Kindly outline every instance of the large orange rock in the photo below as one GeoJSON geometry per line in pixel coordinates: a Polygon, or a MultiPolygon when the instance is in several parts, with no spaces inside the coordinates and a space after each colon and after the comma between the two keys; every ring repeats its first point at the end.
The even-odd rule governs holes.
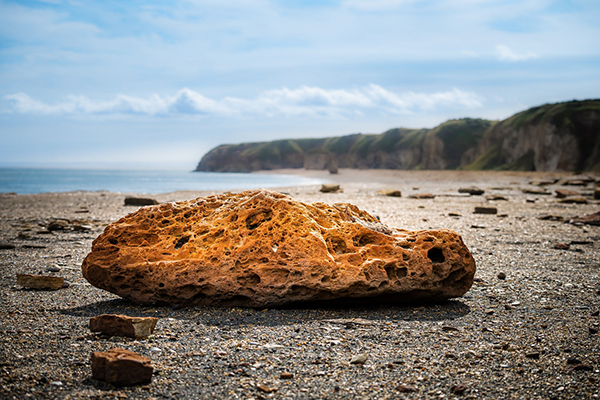
{"type": "Polygon", "coordinates": [[[471,287],[475,272],[475,261],[459,235],[449,230],[406,231],[390,229],[366,212],[350,204],[301,203],[288,196],[266,190],[254,190],[235,194],[216,195],[183,202],[169,203],[143,208],[109,225],[93,243],[92,250],[82,264],[83,275],[93,285],[140,304],[194,304],[255,307],[278,306],[301,301],[315,301],[345,298],[364,299],[365,303],[377,300],[395,302],[423,299],[441,300],[461,296],[471,287]]]}

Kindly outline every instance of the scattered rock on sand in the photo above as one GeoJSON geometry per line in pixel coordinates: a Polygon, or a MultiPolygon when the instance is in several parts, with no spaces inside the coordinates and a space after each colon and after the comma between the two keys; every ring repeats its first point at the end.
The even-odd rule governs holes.
{"type": "Polygon", "coordinates": [[[596,213],[582,216],[583,217],[576,217],[570,220],[569,222],[573,224],[580,225],[586,224],[589,225],[600,225],[600,212],[596,213]]]}
{"type": "Polygon", "coordinates": [[[551,192],[548,191],[544,188],[524,188],[526,189],[522,189],[522,192],[526,194],[543,195],[551,195],[551,192]]]}
{"type": "Polygon", "coordinates": [[[325,193],[336,193],[340,191],[341,191],[341,189],[340,185],[328,184],[323,184],[320,189],[320,192],[325,193]]]}
{"type": "Polygon", "coordinates": [[[111,224],[93,243],[92,250],[82,264],[83,275],[93,285],[140,304],[193,304],[259,307],[282,305],[296,302],[353,298],[356,302],[366,301],[404,302],[419,299],[445,299],[461,296],[471,287],[475,271],[475,261],[459,235],[450,230],[394,231],[382,224],[374,217],[351,204],[300,203],[287,196],[268,190],[253,190],[235,194],[216,195],[193,200],[143,208],[111,224]]]}
{"type": "Polygon", "coordinates": [[[481,195],[485,193],[485,191],[479,188],[475,187],[469,187],[467,188],[459,188],[458,191],[460,193],[467,193],[471,195],[481,195]]]}
{"type": "Polygon", "coordinates": [[[559,179],[551,179],[549,180],[538,180],[530,181],[529,184],[535,186],[546,186],[555,184],[558,180],[559,179]]]}
{"type": "Polygon", "coordinates": [[[595,200],[600,200],[600,188],[596,188],[595,187],[593,196],[595,200]]]}
{"type": "Polygon", "coordinates": [[[507,200],[509,199],[504,196],[499,195],[495,194],[491,194],[493,195],[487,195],[486,198],[487,200],[492,201],[509,201],[507,200]]]}
{"type": "Polygon", "coordinates": [[[379,190],[377,193],[377,194],[385,196],[394,197],[401,197],[402,195],[400,190],[395,190],[391,189],[393,190],[379,190]]]}
{"type": "Polygon", "coordinates": [[[40,290],[57,290],[62,288],[65,284],[64,278],[60,277],[26,274],[17,274],[17,284],[27,288],[35,289],[40,290]]]}
{"type": "Polygon", "coordinates": [[[569,250],[570,246],[569,244],[565,243],[557,243],[553,246],[555,249],[564,250],[569,250]]]}
{"type": "Polygon", "coordinates": [[[152,198],[130,197],[126,197],[124,203],[125,206],[146,206],[155,205],[159,204],[158,201],[152,198]]]}
{"type": "Polygon", "coordinates": [[[100,332],[107,335],[114,336],[130,337],[138,339],[150,336],[153,332],[159,318],[149,317],[131,317],[123,315],[104,314],[99,316],[91,318],[89,322],[89,327],[92,332],[100,332]]]}
{"type": "Polygon", "coordinates": [[[0,250],[6,250],[13,249],[16,247],[12,244],[7,242],[0,242],[0,250]]]}
{"type": "Polygon", "coordinates": [[[417,199],[432,199],[436,196],[430,193],[419,193],[417,194],[413,194],[407,197],[417,199]]]}
{"type": "Polygon", "coordinates": [[[362,354],[361,354],[353,356],[351,360],[350,359],[350,364],[364,364],[368,359],[368,354],[364,353],[362,354]]]}
{"type": "Polygon", "coordinates": [[[572,196],[580,196],[580,193],[572,190],[564,189],[556,189],[555,192],[556,197],[559,198],[566,198],[572,196]]]}
{"type": "Polygon", "coordinates": [[[498,212],[497,208],[495,207],[475,207],[474,214],[497,214],[498,212]]]}
{"type": "Polygon", "coordinates": [[[153,370],[150,359],[137,353],[120,348],[114,348],[104,352],[94,352],[91,359],[92,367],[92,374],[95,379],[105,381],[117,386],[128,386],[148,383],[151,381],[153,370]]]}
{"type": "Polygon", "coordinates": [[[507,276],[506,273],[502,272],[500,272],[499,274],[498,272],[497,278],[501,280],[505,280],[507,276]]]}
{"type": "Polygon", "coordinates": [[[562,221],[565,219],[561,216],[555,215],[546,215],[538,217],[538,219],[542,220],[551,221],[562,221]]]}
{"type": "Polygon", "coordinates": [[[583,197],[579,196],[580,197],[572,197],[562,198],[558,200],[558,203],[569,204],[588,204],[588,200],[583,197]]]}

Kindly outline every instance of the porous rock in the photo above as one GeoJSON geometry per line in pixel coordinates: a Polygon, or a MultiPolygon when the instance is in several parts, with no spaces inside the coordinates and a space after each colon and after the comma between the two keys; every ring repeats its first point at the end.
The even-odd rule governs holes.
{"type": "Polygon", "coordinates": [[[142,338],[146,338],[152,334],[159,318],[151,317],[133,317],[122,315],[104,314],[90,319],[89,324],[90,330],[93,332],[100,332],[107,335],[114,336],[132,337],[137,339],[142,338]]]}
{"type": "Polygon", "coordinates": [[[216,195],[183,202],[169,203],[143,208],[107,226],[103,234],[94,240],[92,250],[82,264],[83,275],[93,285],[139,304],[194,304],[255,307],[278,306],[301,301],[322,301],[346,298],[360,299],[366,303],[373,301],[402,302],[418,299],[440,300],[461,296],[471,287],[476,268],[474,259],[458,234],[450,230],[407,231],[390,229],[366,212],[350,204],[301,203],[285,195],[266,190],[255,190],[234,194],[216,195]]]}
{"type": "Polygon", "coordinates": [[[151,381],[153,370],[150,359],[137,353],[120,348],[114,348],[104,352],[93,352],[91,357],[92,371],[92,375],[95,379],[105,381],[117,386],[128,386],[147,383],[151,381]]]}
{"type": "Polygon", "coordinates": [[[41,290],[57,290],[63,288],[65,283],[64,278],[60,277],[39,275],[27,274],[17,274],[17,284],[27,288],[41,290]]]}

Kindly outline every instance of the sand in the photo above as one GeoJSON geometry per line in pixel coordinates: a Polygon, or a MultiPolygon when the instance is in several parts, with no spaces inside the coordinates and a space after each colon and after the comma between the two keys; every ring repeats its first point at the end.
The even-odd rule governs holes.
{"type": "MultiPolygon", "coordinates": [[[[559,187],[573,189],[587,196],[588,204],[562,204],[552,195],[525,194],[522,189],[540,189],[529,181],[566,177],[570,174],[538,173],[341,170],[337,176],[322,171],[282,170],[276,173],[301,174],[341,184],[344,193],[319,193],[319,186],[277,188],[303,202],[349,202],[367,210],[389,226],[407,229],[449,228],[459,232],[477,260],[476,282],[466,296],[438,305],[380,305],[369,307],[280,309],[139,307],[89,285],[81,275],[80,266],[93,241],[109,223],[137,209],[124,206],[125,193],[81,192],[29,195],[0,194],[0,241],[16,247],[0,251],[0,398],[229,398],[233,399],[272,398],[382,399],[387,398],[480,398],[583,399],[599,397],[600,363],[600,227],[567,223],[571,218],[599,211],[598,202],[592,199],[593,183],[585,187],[547,186],[549,193],[559,187]],[[119,388],[91,378],[90,353],[120,347],[148,356],[157,370],[150,385],[119,388]],[[104,313],[159,317],[155,335],[145,340],[102,336],[88,331],[89,318],[104,313]],[[70,287],[55,291],[31,291],[17,285],[15,276],[21,272],[65,277],[70,287]],[[55,218],[68,219],[67,230],[47,231],[48,224],[55,218]],[[458,188],[476,186],[486,191],[482,197],[459,194],[458,188]],[[375,194],[380,189],[401,189],[402,198],[385,197],[375,194]],[[478,206],[497,207],[497,215],[473,214],[478,206]],[[433,193],[435,199],[421,200],[407,197],[419,193],[433,193]],[[508,200],[486,200],[487,195],[502,196],[508,200]],[[568,249],[555,249],[557,243],[569,244],[568,249]],[[365,363],[350,363],[360,355],[365,363]],[[555,220],[539,219],[552,214],[555,220]]],[[[178,192],[151,196],[161,202],[191,199],[211,192],[178,192]]]]}

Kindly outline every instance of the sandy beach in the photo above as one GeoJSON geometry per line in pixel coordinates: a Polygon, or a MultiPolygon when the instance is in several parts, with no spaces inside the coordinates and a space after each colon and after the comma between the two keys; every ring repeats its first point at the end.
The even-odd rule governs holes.
{"type": "MultiPolygon", "coordinates": [[[[438,305],[416,304],[277,309],[194,307],[140,307],[91,286],[81,275],[80,267],[94,240],[108,224],[137,209],[123,204],[125,198],[136,193],[85,192],[49,193],[30,195],[0,194],[0,259],[0,398],[69,399],[113,398],[154,399],[209,398],[221,399],[433,399],[454,398],[487,399],[592,399],[600,396],[600,226],[569,224],[572,218],[600,211],[598,201],[593,199],[594,182],[582,187],[561,185],[570,173],[355,170],[341,170],[336,176],[325,171],[281,170],[267,173],[300,174],[341,185],[343,193],[321,193],[318,186],[284,187],[276,189],[302,202],[352,203],[372,214],[390,227],[414,230],[447,228],[459,232],[477,262],[476,282],[465,296],[438,305]],[[150,358],[155,369],[151,384],[120,388],[91,378],[90,353],[116,347],[134,351],[150,358]],[[105,336],[89,332],[89,318],[105,313],[159,317],[154,335],[144,340],[105,336]],[[17,273],[63,276],[70,286],[56,291],[27,290],[16,284],[17,273]],[[556,189],[576,190],[588,204],[561,203],[554,194],[556,189]],[[482,196],[459,193],[459,189],[475,186],[486,191],[482,196]],[[383,189],[400,189],[402,197],[388,197],[376,194],[383,189]],[[64,230],[47,230],[53,220],[69,221],[64,230]],[[474,214],[475,207],[496,207],[498,214],[474,214]],[[419,200],[408,196],[430,192],[435,198],[419,200]],[[367,355],[364,364],[349,363],[354,356],[367,355]],[[559,181],[543,187],[534,183],[551,179],[559,181]]],[[[214,192],[176,192],[150,196],[161,202],[187,200],[214,192]]]]}

